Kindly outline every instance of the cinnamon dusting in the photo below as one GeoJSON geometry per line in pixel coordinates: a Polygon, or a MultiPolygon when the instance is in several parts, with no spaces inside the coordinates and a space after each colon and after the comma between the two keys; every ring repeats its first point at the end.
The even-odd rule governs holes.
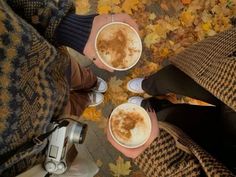
{"type": "Polygon", "coordinates": [[[112,62],[111,63],[113,67],[126,67],[125,64],[126,53],[125,48],[127,48],[127,46],[128,40],[126,35],[123,30],[117,30],[119,31],[115,32],[110,40],[99,39],[97,45],[98,43],[98,51],[100,51],[103,53],[107,54],[111,54],[112,58],[112,62]]]}
{"type": "Polygon", "coordinates": [[[119,113],[115,115],[111,118],[113,119],[112,124],[112,131],[116,134],[121,138],[124,140],[129,140],[127,139],[131,138],[131,130],[135,128],[138,123],[143,123],[144,119],[143,118],[139,113],[135,112],[126,112],[122,110],[118,112],[119,113]]]}

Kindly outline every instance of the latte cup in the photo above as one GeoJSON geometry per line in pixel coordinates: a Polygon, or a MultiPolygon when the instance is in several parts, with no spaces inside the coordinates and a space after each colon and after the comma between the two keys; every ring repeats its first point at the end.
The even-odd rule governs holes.
{"type": "Polygon", "coordinates": [[[124,103],[115,108],[112,112],[109,119],[109,123],[108,127],[111,135],[115,142],[124,147],[129,148],[136,148],[141,146],[146,143],[150,136],[151,132],[151,121],[149,116],[147,112],[141,107],[135,104],[129,103],[124,103]]]}
{"type": "Polygon", "coordinates": [[[128,24],[121,22],[113,22],[103,26],[98,32],[95,39],[95,47],[96,53],[98,57],[102,62],[105,65],[110,68],[114,70],[122,71],[127,70],[131,68],[135,65],[136,65],[139,60],[141,56],[142,50],[142,43],[139,35],[133,27],[128,24]]]}

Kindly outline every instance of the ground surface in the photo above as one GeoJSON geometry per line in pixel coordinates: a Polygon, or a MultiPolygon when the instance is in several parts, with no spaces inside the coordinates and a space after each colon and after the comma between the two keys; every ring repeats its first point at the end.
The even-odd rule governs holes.
{"type": "MultiPolygon", "coordinates": [[[[132,78],[147,76],[152,73],[157,71],[164,65],[168,63],[168,58],[179,53],[188,46],[209,36],[214,35],[231,27],[230,23],[230,19],[236,12],[236,0],[151,0],[86,0],[77,0],[77,14],[89,14],[97,12],[102,13],[119,12],[123,11],[130,14],[137,22],[140,28],[140,33],[143,43],[143,53],[141,59],[137,65],[129,71],[123,72],[116,72],[112,73],[96,68],[87,60],[77,54],[72,52],[76,57],[80,64],[91,67],[96,74],[108,82],[109,89],[105,96],[104,104],[96,108],[90,108],[86,110],[83,116],[86,121],[89,125],[89,129],[86,140],[83,146],[85,146],[95,163],[99,166],[100,170],[97,175],[98,177],[122,176],[141,177],[145,176],[131,163],[130,165],[130,159],[125,158],[110,145],[106,139],[105,130],[107,118],[113,108],[127,100],[132,94],[128,92],[125,86],[128,80],[132,78]]],[[[169,98],[173,101],[175,101],[199,104],[203,103],[187,98],[177,99],[174,95],[169,98]]]]}

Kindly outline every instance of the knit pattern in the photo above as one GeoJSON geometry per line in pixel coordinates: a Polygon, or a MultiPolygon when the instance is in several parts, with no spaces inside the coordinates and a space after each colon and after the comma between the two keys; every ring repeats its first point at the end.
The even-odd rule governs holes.
{"type": "Polygon", "coordinates": [[[15,12],[28,22],[28,23],[32,25],[48,40],[53,43],[54,43],[54,35],[55,31],[63,18],[69,13],[67,12],[73,12],[75,11],[72,0],[62,0],[58,1],[54,0],[47,1],[49,0],[7,0],[7,2],[15,12]]]}
{"type": "Polygon", "coordinates": [[[133,161],[143,170],[143,172],[149,177],[171,177],[169,176],[177,177],[181,177],[185,176],[189,177],[207,175],[205,176],[214,177],[225,176],[229,177],[234,176],[226,167],[215,159],[194,142],[185,134],[181,130],[174,126],[163,122],[159,122],[160,134],[146,150],[133,161]]]}
{"type": "MultiPolygon", "coordinates": [[[[0,1],[0,156],[11,150],[16,149],[21,145],[29,141],[35,136],[45,133],[47,127],[53,117],[58,117],[63,111],[63,109],[68,100],[69,89],[66,74],[70,62],[68,56],[58,51],[53,47],[42,37],[38,33],[32,26],[28,24],[13,12],[11,8],[3,1],[0,1]]],[[[37,163],[42,159],[38,154],[46,147],[46,143],[15,155],[9,161],[4,164],[0,164],[0,173],[7,174],[9,173],[8,177],[14,176],[37,163]]]]}
{"type": "Polygon", "coordinates": [[[142,154],[135,159],[135,163],[142,169],[147,176],[148,177],[169,177],[174,176],[172,177],[193,176],[199,176],[201,169],[200,165],[199,164],[195,158],[190,154],[188,154],[180,149],[177,148],[176,143],[174,139],[170,134],[165,131],[161,129],[159,137],[152,143],[150,147],[145,150],[142,154]]]}
{"type": "Polygon", "coordinates": [[[188,75],[192,78],[199,84],[206,89],[211,93],[221,100],[235,111],[236,111],[236,58],[233,54],[236,50],[236,27],[233,28],[212,37],[207,38],[207,39],[192,46],[188,48],[179,54],[171,58],[171,62],[188,75]]]}

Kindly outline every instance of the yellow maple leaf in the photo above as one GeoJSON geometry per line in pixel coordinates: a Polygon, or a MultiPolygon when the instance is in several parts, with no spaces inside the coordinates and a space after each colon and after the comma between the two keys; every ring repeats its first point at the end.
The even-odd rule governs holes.
{"type": "Polygon", "coordinates": [[[150,48],[151,46],[152,45],[159,42],[160,40],[160,36],[154,32],[150,33],[147,35],[146,36],[144,39],[144,43],[146,47],[150,48]]]}
{"type": "Polygon", "coordinates": [[[97,10],[99,14],[108,14],[111,10],[111,6],[107,5],[102,5],[104,6],[98,6],[98,9],[97,10]]]}
{"type": "Polygon", "coordinates": [[[183,11],[180,15],[180,20],[184,26],[188,27],[193,25],[193,24],[195,17],[192,13],[191,11],[187,10],[185,11],[183,11]]]}
{"type": "Polygon", "coordinates": [[[209,21],[207,22],[202,24],[202,28],[205,32],[209,32],[211,30],[212,26],[210,22],[209,21]]]}
{"type": "Polygon", "coordinates": [[[90,6],[91,8],[89,1],[90,0],[76,0],[75,3],[76,10],[76,14],[82,15],[87,14],[90,10],[90,6]]]}
{"type": "Polygon", "coordinates": [[[213,16],[206,10],[205,9],[202,13],[201,18],[204,23],[206,23],[212,21],[213,16]]]}
{"type": "Polygon", "coordinates": [[[161,37],[165,39],[167,34],[169,31],[166,27],[167,26],[163,26],[162,23],[164,21],[159,21],[159,23],[155,25],[154,32],[160,36],[161,37]]]}
{"type": "Polygon", "coordinates": [[[150,20],[154,20],[156,18],[156,14],[154,13],[150,13],[149,18],[150,20]]]}
{"type": "Polygon", "coordinates": [[[116,164],[110,163],[109,162],[109,167],[114,177],[126,176],[130,174],[131,170],[130,171],[131,166],[130,161],[126,161],[125,163],[124,159],[119,156],[117,160],[116,159],[116,164]]]}
{"type": "Polygon", "coordinates": [[[160,56],[163,57],[167,57],[169,53],[169,49],[165,47],[161,49],[160,52],[160,56]]]}
{"type": "Polygon", "coordinates": [[[120,0],[100,0],[98,1],[97,10],[99,14],[106,14],[111,12],[115,12],[113,11],[117,10],[117,6],[120,2],[120,0]]]}
{"type": "Polygon", "coordinates": [[[122,11],[122,9],[118,6],[114,6],[113,8],[113,12],[116,13],[121,13],[122,11]]]}
{"type": "Polygon", "coordinates": [[[102,111],[96,108],[92,107],[87,107],[89,108],[86,108],[82,115],[82,117],[86,120],[95,121],[99,121],[102,117],[102,111]]]}
{"type": "Polygon", "coordinates": [[[125,12],[129,14],[132,14],[132,10],[138,10],[139,2],[140,4],[139,0],[125,0],[123,4],[122,3],[122,8],[124,11],[125,12]]]}

